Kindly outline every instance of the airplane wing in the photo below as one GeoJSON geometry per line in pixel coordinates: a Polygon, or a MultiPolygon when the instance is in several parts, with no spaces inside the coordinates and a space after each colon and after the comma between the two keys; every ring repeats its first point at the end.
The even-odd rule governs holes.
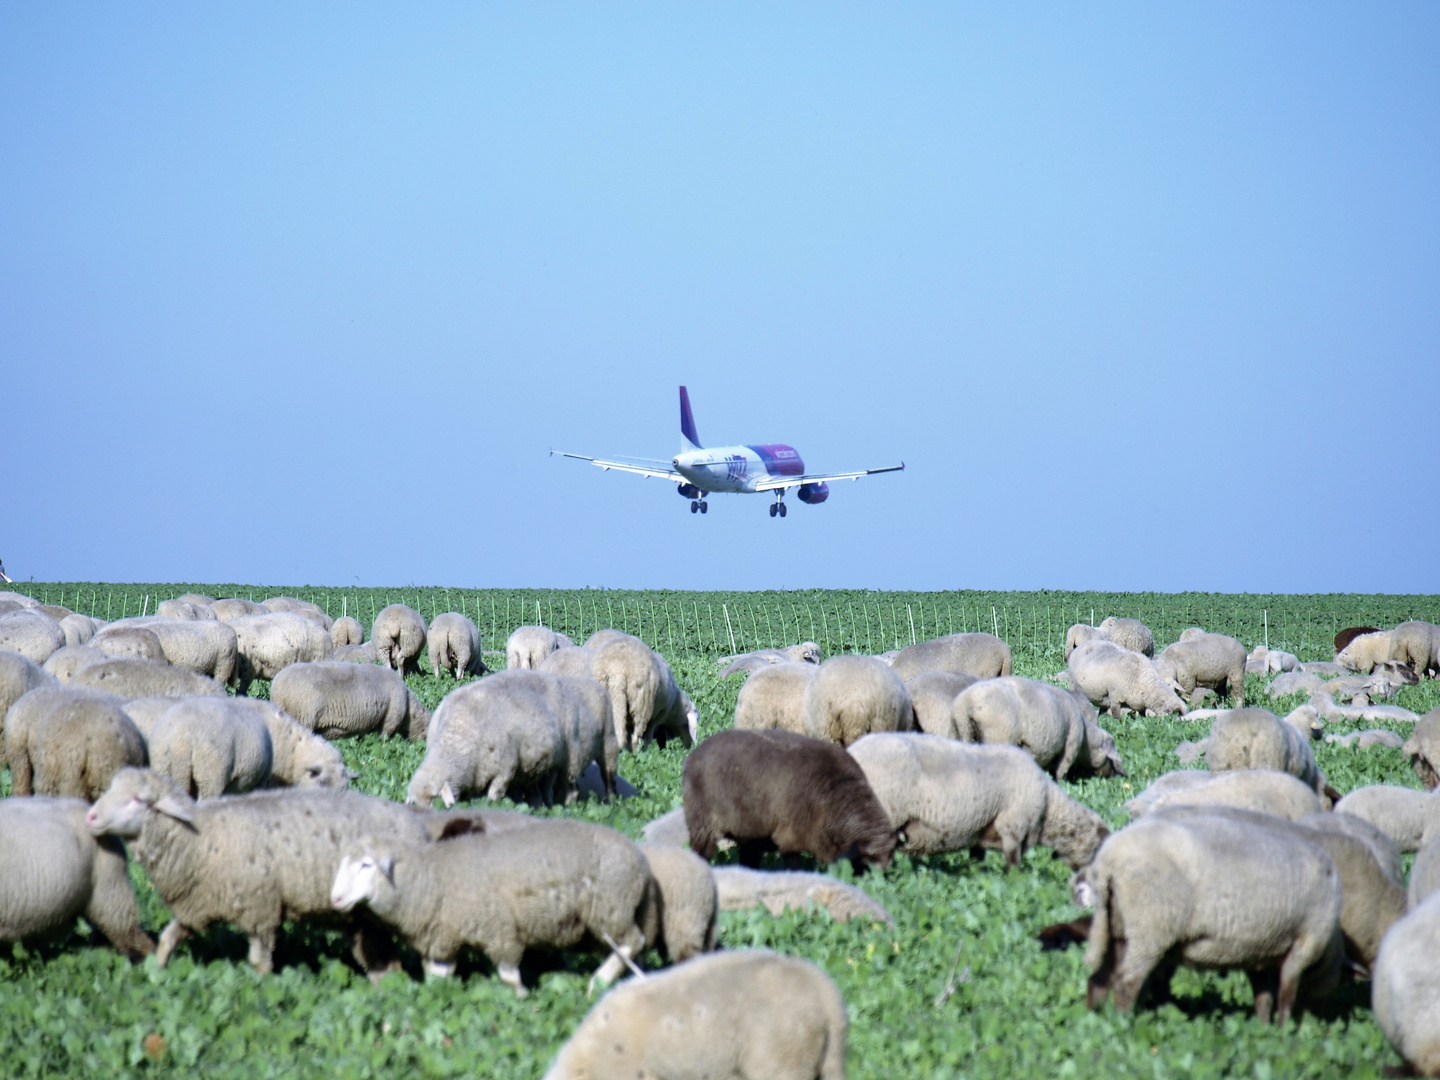
{"type": "Polygon", "coordinates": [[[778,477],[758,483],[754,490],[758,492],[789,488],[807,484],[845,480],[856,480],[865,476],[894,471],[902,471],[906,468],[903,462],[899,465],[858,471],[827,474],[807,474],[798,476],[778,477]]]}
{"type": "Polygon", "coordinates": [[[614,470],[636,474],[649,478],[658,478],[681,482],[686,482],[684,477],[670,466],[668,462],[652,461],[645,459],[638,459],[634,462],[619,461],[602,459],[565,452],[559,452],[551,450],[550,454],[589,462],[605,471],[614,470]]]}

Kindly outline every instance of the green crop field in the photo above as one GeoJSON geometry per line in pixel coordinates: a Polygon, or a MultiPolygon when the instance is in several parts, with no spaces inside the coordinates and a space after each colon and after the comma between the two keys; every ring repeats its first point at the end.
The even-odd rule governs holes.
{"type": "MultiPolygon", "coordinates": [[[[723,948],[766,947],[812,960],[833,976],[849,1006],[851,1078],[956,1077],[1376,1076],[1400,1062],[1372,1020],[1365,982],[1344,986],[1323,1009],[1283,1028],[1256,1024],[1244,976],[1179,972],[1174,1003],[1129,1017],[1086,1009],[1080,950],[1043,952],[1035,933],[1047,924],[1076,917],[1065,865],[1039,849],[1010,871],[995,852],[979,863],[964,854],[917,859],[899,855],[888,872],[869,872],[859,883],[892,912],[896,924],[836,923],[824,913],[726,913],[720,918],[723,948]]],[[[462,967],[459,979],[426,982],[396,973],[375,988],[352,967],[339,934],[300,926],[282,931],[275,976],[257,977],[245,962],[245,939],[223,927],[183,944],[167,970],[122,960],[82,926],[66,940],[33,947],[0,946],[0,1061],[11,1076],[271,1076],[536,1078],[591,1005],[584,987],[602,952],[578,950],[526,959],[530,998],[518,1001],[480,959],[462,967]]],[[[1440,596],[1252,596],[1071,593],[886,593],[819,591],[734,594],[576,590],[325,589],[228,585],[23,584],[13,588],[103,619],[135,615],[187,590],[260,599],[283,592],[368,621],[388,602],[405,601],[427,617],[452,609],[474,618],[493,651],[517,625],[541,621],[578,639],[609,625],[640,635],[665,655],[702,713],[702,736],[729,726],[741,678],[719,681],[714,660],[725,653],[810,639],[833,653],[883,651],[945,633],[977,629],[997,632],[1013,647],[1016,674],[1043,678],[1062,670],[1065,628],[1114,614],[1143,618],[1163,645],[1192,624],[1315,659],[1329,659],[1335,630],[1353,624],[1388,626],[1411,617],[1440,621],[1440,596]]],[[[1205,731],[1178,718],[1102,720],[1116,738],[1130,775],[1064,785],[1116,827],[1124,824],[1123,802],[1157,775],[1178,767],[1173,747],[1205,731]]],[[[643,823],[679,805],[683,747],[673,744],[621,757],[621,774],[639,790],[635,798],[554,811],[612,825],[636,838],[643,823]]],[[[397,799],[422,756],[424,745],[370,736],[340,744],[360,790],[397,799]]],[[[1342,750],[1321,742],[1315,756],[1341,792],[1369,783],[1419,784],[1397,749],[1342,750]]],[[[168,917],[142,871],[132,866],[147,926],[157,933],[168,917]]],[[[1440,681],[1402,689],[1396,702],[1420,714],[1440,704],[1440,681]]],[[[432,708],[457,683],[427,670],[408,681],[432,708]]],[[[1269,705],[1281,714],[1302,701],[1298,695],[1269,705]]],[[[1339,723],[1327,730],[1340,733],[1382,725],[1339,723]]],[[[1252,675],[1246,693],[1260,695],[1265,680],[1252,675]]],[[[9,772],[0,771],[0,795],[9,795],[9,772]]],[[[849,880],[848,865],[829,871],[849,880]]]]}

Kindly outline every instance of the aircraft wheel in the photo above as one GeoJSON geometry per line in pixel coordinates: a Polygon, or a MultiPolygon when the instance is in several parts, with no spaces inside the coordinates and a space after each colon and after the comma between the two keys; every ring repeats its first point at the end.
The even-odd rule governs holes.
{"type": "Polygon", "coordinates": [[[780,517],[785,517],[787,512],[786,505],[787,504],[781,503],[778,506],[778,512],[780,517]]]}
{"type": "Polygon", "coordinates": [[[691,513],[693,514],[697,512],[699,508],[699,504],[698,501],[692,500],[690,506],[691,513]]]}
{"type": "Polygon", "coordinates": [[[769,513],[772,518],[776,516],[778,511],[777,508],[777,504],[772,503],[769,509],[769,513]]]}
{"type": "Polygon", "coordinates": [[[708,503],[702,499],[699,503],[699,510],[702,515],[708,513],[708,503]]]}

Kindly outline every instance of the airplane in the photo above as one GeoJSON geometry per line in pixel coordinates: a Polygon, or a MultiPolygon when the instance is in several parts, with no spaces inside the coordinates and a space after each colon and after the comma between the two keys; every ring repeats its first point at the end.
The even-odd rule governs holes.
{"type": "Polygon", "coordinates": [[[551,454],[590,462],[603,470],[614,470],[677,482],[679,495],[691,500],[691,513],[708,513],[708,493],[775,493],[769,512],[771,517],[786,517],[785,492],[797,487],[799,500],[815,506],[829,498],[828,481],[855,480],[868,475],[905,470],[905,464],[850,472],[806,474],[799,452],[784,443],[704,448],[699,440],[686,387],[680,385],[681,451],[668,462],[640,458],[610,460],[551,450],[551,454]]]}

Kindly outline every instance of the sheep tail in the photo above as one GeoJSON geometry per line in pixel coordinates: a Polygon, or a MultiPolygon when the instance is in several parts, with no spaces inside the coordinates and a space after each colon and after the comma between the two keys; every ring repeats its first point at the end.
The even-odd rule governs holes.
{"type": "Polygon", "coordinates": [[[1109,874],[1098,865],[1093,864],[1088,872],[1095,895],[1095,907],[1084,959],[1085,966],[1092,974],[1098,973],[1105,964],[1111,945],[1110,915],[1111,883],[1109,874]]]}

